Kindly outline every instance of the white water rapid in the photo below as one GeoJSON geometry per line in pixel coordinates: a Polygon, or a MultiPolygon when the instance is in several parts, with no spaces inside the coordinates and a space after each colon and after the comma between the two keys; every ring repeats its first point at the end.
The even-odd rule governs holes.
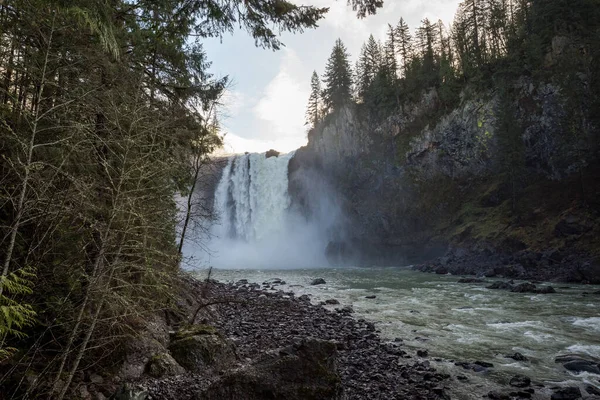
{"type": "Polygon", "coordinates": [[[217,220],[210,229],[211,239],[201,248],[187,249],[186,253],[193,256],[195,266],[212,266],[220,268],[285,268],[318,267],[327,266],[325,251],[327,243],[325,232],[328,228],[322,221],[310,222],[291,208],[291,198],[288,192],[288,164],[295,153],[290,153],[268,158],[263,154],[232,155],[223,171],[214,195],[214,210],[217,216],[217,220]]]}

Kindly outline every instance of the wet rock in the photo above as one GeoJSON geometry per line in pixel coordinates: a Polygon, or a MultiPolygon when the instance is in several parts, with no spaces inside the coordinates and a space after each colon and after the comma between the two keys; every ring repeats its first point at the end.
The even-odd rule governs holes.
{"type": "Polygon", "coordinates": [[[326,301],[325,299],[325,304],[330,305],[337,305],[341,303],[336,299],[327,299],[326,301]]]}
{"type": "Polygon", "coordinates": [[[522,362],[527,361],[529,359],[522,354],[518,352],[517,352],[513,354],[508,354],[504,356],[507,358],[522,362]]]}
{"type": "Polygon", "coordinates": [[[511,289],[511,292],[520,293],[537,293],[537,288],[534,284],[530,283],[522,283],[515,286],[511,289]]]}
{"type": "Polygon", "coordinates": [[[600,396],[600,388],[593,386],[588,384],[588,385],[584,386],[586,391],[589,395],[600,396]]]}
{"type": "Polygon", "coordinates": [[[458,280],[458,283],[484,283],[485,281],[481,279],[477,278],[463,278],[458,280]]]}
{"type": "Polygon", "coordinates": [[[326,284],[326,281],[322,278],[316,278],[311,281],[311,285],[315,285],[326,284]]]}
{"type": "Polygon", "coordinates": [[[375,299],[376,297],[376,295],[369,295],[364,297],[367,299],[375,299]]]}
{"type": "Polygon", "coordinates": [[[448,268],[444,266],[439,266],[441,267],[436,268],[434,272],[439,275],[445,275],[449,273],[449,272],[448,268]]]}
{"type": "Polygon", "coordinates": [[[528,377],[523,375],[515,375],[515,376],[511,378],[509,384],[514,387],[520,388],[524,388],[530,386],[532,380],[528,377]]]}
{"type": "Polygon", "coordinates": [[[280,154],[281,153],[273,149],[269,149],[265,154],[265,158],[276,157],[278,157],[280,154]]]}
{"type": "Polygon", "coordinates": [[[251,365],[241,368],[226,375],[211,385],[198,396],[198,400],[221,400],[225,399],[248,400],[273,399],[302,400],[328,400],[340,399],[342,394],[341,380],[336,371],[336,343],[320,340],[310,339],[289,347],[267,353],[251,365]]]}
{"type": "Polygon", "coordinates": [[[480,361],[475,361],[474,364],[477,365],[481,366],[485,368],[492,368],[495,366],[491,363],[480,361]]]}
{"type": "Polygon", "coordinates": [[[551,286],[545,286],[538,288],[535,293],[544,294],[556,293],[556,290],[551,286]]]}
{"type": "Polygon", "coordinates": [[[508,394],[495,391],[490,391],[487,396],[491,399],[494,400],[510,400],[510,396],[508,394]]]}
{"type": "Polygon", "coordinates": [[[417,350],[417,356],[422,357],[428,357],[428,351],[426,350],[417,350]]]}
{"type": "Polygon", "coordinates": [[[185,371],[169,353],[159,353],[152,357],[148,363],[146,367],[146,373],[151,376],[155,378],[160,378],[164,376],[167,376],[183,374],[185,371]]]}
{"type": "Polygon", "coordinates": [[[578,373],[587,372],[600,375],[600,369],[597,363],[591,361],[585,360],[575,360],[564,363],[563,365],[567,370],[578,373]]]}
{"type": "Polygon", "coordinates": [[[562,388],[555,391],[551,396],[551,400],[576,400],[582,398],[581,392],[578,387],[565,387],[567,388],[562,388]]]}
{"type": "Polygon", "coordinates": [[[497,281],[486,287],[488,289],[497,289],[508,290],[512,290],[513,286],[510,283],[501,281],[497,281]]]}
{"type": "Polygon", "coordinates": [[[211,326],[203,325],[195,325],[180,330],[175,334],[169,347],[171,354],[178,364],[190,371],[200,371],[208,367],[213,367],[220,370],[229,367],[235,360],[235,351],[232,343],[227,340],[211,326]]]}

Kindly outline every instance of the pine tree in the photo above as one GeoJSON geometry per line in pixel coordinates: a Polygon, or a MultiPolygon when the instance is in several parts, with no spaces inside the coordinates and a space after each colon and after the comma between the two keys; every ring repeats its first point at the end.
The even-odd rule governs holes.
{"type": "Polygon", "coordinates": [[[384,50],[385,67],[388,73],[393,79],[397,79],[397,61],[396,57],[398,53],[398,41],[397,36],[396,29],[389,24],[388,25],[387,38],[385,43],[384,50]]]}
{"type": "Polygon", "coordinates": [[[412,56],[412,37],[410,31],[410,29],[403,19],[401,17],[396,28],[397,44],[398,52],[400,56],[404,75],[406,78],[406,73],[409,66],[411,62],[412,56]]]}
{"type": "Polygon", "coordinates": [[[318,74],[314,70],[311,79],[311,90],[308,102],[308,105],[306,113],[306,125],[310,125],[312,128],[316,127],[321,117],[320,113],[322,108],[321,99],[321,93],[322,93],[320,80],[318,74]]]}
{"type": "Polygon", "coordinates": [[[324,79],[325,86],[324,93],[324,102],[329,109],[338,110],[351,101],[351,90],[352,82],[351,69],[349,59],[349,55],[346,48],[341,39],[337,39],[327,63],[324,79]]]}

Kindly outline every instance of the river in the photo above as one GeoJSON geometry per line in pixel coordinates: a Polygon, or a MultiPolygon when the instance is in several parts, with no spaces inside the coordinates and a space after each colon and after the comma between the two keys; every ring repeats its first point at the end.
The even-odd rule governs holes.
{"type": "MultiPolygon", "coordinates": [[[[355,315],[375,322],[383,338],[391,340],[401,338],[406,347],[428,350],[430,359],[437,369],[458,374],[454,361],[482,361],[494,363],[494,367],[485,373],[463,370],[459,371],[470,381],[470,392],[458,394],[458,398],[479,398],[497,384],[506,384],[514,374],[522,374],[531,378],[534,384],[550,387],[576,385],[592,385],[600,389],[600,376],[588,373],[572,374],[553,361],[558,355],[575,354],[600,359],[600,296],[584,294],[600,289],[593,286],[561,284],[555,287],[557,294],[523,294],[485,288],[486,284],[461,284],[456,276],[426,274],[405,268],[329,268],[284,270],[214,269],[212,277],[221,281],[235,281],[242,279],[260,283],[276,277],[287,283],[276,288],[293,292],[297,295],[308,294],[314,303],[336,298],[343,305],[353,305],[355,315]],[[519,362],[504,356],[517,352],[525,355],[529,361],[519,362]],[[326,279],[324,285],[310,285],[311,280],[318,277],[326,279]],[[374,294],[376,298],[366,299],[374,294]]],[[[332,309],[339,306],[325,306],[332,309]]]]}

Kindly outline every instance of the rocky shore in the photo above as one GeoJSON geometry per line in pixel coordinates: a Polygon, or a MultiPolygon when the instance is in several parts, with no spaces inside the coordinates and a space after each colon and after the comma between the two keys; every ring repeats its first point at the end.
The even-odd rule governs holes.
{"type": "Polygon", "coordinates": [[[132,391],[124,398],[133,399],[137,393],[148,393],[147,399],[283,399],[290,400],[299,399],[447,399],[445,386],[456,378],[435,371],[423,352],[419,356],[403,349],[401,338],[388,343],[380,339],[375,325],[362,319],[353,319],[351,307],[342,307],[332,310],[311,303],[308,296],[295,297],[294,293],[278,290],[278,280],[261,285],[249,283],[243,280],[234,284],[227,284],[211,281],[205,291],[207,300],[223,302],[212,306],[195,322],[201,322],[171,335],[170,352],[174,359],[168,358],[153,378],[147,374],[132,383],[132,391]],[[186,373],[180,373],[180,364],[185,364],[186,373]],[[186,351],[180,352],[182,341],[186,343],[186,351]]]}

